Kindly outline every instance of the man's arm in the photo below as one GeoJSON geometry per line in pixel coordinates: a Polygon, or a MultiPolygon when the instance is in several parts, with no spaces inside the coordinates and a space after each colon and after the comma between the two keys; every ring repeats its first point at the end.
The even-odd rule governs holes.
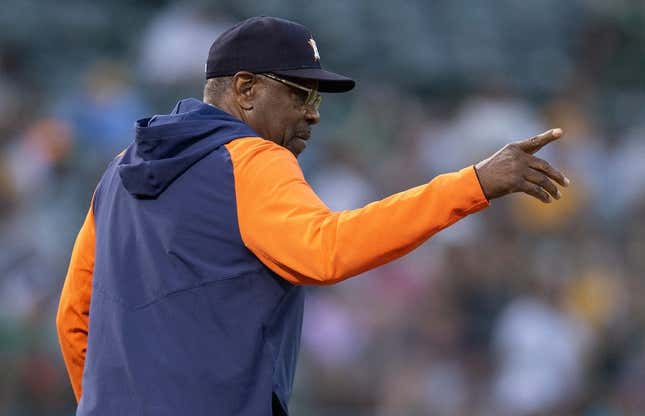
{"type": "Polygon", "coordinates": [[[91,205],[83,225],[77,237],[71,257],[70,263],[61,296],[56,321],[57,330],[63,356],[69,375],[76,400],[79,401],[82,393],[81,383],[86,351],[89,321],[89,314],[95,253],[95,235],[93,209],[91,205]]]}
{"type": "Polygon", "coordinates": [[[238,222],[244,243],[265,265],[284,278],[295,284],[332,284],[403,256],[418,246],[435,233],[473,212],[480,210],[488,205],[472,166],[457,172],[439,176],[430,182],[350,211],[332,212],[317,196],[305,181],[297,161],[289,151],[272,142],[257,138],[237,139],[227,145],[234,169],[238,222]]]}

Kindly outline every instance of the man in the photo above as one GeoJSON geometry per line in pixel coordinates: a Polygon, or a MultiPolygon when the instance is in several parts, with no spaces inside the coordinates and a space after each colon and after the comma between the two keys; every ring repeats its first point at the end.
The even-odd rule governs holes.
{"type": "Polygon", "coordinates": [[[320,92],[344,92],[354,88],[354,80],[321,69],[318,47],[308,29],[296,23],[267,16],[245,20],[221,35],[211,47],[207,63],[204,102],[191,99],[181,100],[171,113],[137,121],[135,141],[111,162],[96,188],[92,204],[75,244],[56,319],[62,350],[79,406],[77,415],[255,415],[286,414],[298,354],[304,297],[303,284],[333,284],[404,255],[441,229],[489,205],[489,200],[511,192],[525,192],[546,202],[561,196],[553,180],[566,186],[567,178],[531,153],[562,135],[559,129],[507,146],[484,161],[352,211],[331,212],[305,182],[296,158],[304,149],[313,125],[319,122],[320,92]]]}

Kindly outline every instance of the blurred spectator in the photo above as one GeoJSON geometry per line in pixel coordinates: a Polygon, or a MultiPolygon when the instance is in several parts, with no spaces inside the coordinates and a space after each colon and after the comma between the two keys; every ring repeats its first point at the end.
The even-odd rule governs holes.
{"type": "Polygon", "coordinates": [[[226,17],[220,22],[213,21],[197,7],[178,4],[167,8],[152,19],[142,38],[140,69],[143,78],[162,87],[175,84],[183,84],[198,79],[203,79],[205,62],[211,43],[222,32],[234,23],[226,17]]]}
{"type": "Polygon", "coordinates": [[[83,88],[63,97],[57,104],[55,110],[57,116],[67,121],[72,127],[74,140],[86,155],[93,155],[96,160],[105,161],[114,156],[133,140],[134,121],[146,115],[146,109],[142,99],[132,82],[131,77],[124,63],[116,61],[98,61],[88,68],[84,76],[83,88]]]}
{"type": "Polygon", "coordinates": [[[567,316],[554,305],[533,295],[528,297],[518,297],[502,312],[495,330],[495,346],[499,364],[498,372],[494,384],[494,391],[499,415],[529,415],[554,412],[569,400],[575,400],[583,385],[585,353],[588,347],[589,336],[587,328],[567,316]]]}
{"type": "Polygon", "coordinates": [[[422,150],[425,160],[425,166],[432,167],[432,172],[436,173],[454,170],[459,166],[464,166],[477,162],[507,143],[530,137],[538,132],[546,131],[545,125],[541,120],[538,112],[527,103],[518,98],[506,95],[494,95],[473,96],[466,100],[451,121],[445,124],[431,127],[424,136],[425,144],[422,150]]]}

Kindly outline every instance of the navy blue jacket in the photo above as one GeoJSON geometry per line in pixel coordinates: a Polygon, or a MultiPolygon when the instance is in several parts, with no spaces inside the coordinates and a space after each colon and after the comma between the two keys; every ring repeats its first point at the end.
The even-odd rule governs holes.
{"type": "Polygon", "coordinates": [[[135,141],[108,167],[96,190],[93,204],[96,235],[96,248],[87,355],[83,375],[83,393],[76,415],[192,415],[270,415],[274,394],[285,410],[291,392],[299,345],[303,306],[303,291],[270,271],[243,245],[238,228],[232,163],[224,144],[238,137],[257,136],[248,126],[219,109],[193,99],[179,101],[171,114],[137,121],[135,141]]]}

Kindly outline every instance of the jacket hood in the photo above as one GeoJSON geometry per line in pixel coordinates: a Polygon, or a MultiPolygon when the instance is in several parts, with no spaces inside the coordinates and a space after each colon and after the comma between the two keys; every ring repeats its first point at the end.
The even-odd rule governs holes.
{"type": "Polygon", "coordinates": [[[135,125],[135,140],[124,152],[118,168],[123,185],[130,193],[138,197],[154,198],[161,194],[172,182],[194,164],[213,151],[236,138],[243,137],[254,137],[258,135],[247,124],[227,113],[213,106],[192,98],[179,101],[169,115],[158,115],[138,120],[135,125]]]}

